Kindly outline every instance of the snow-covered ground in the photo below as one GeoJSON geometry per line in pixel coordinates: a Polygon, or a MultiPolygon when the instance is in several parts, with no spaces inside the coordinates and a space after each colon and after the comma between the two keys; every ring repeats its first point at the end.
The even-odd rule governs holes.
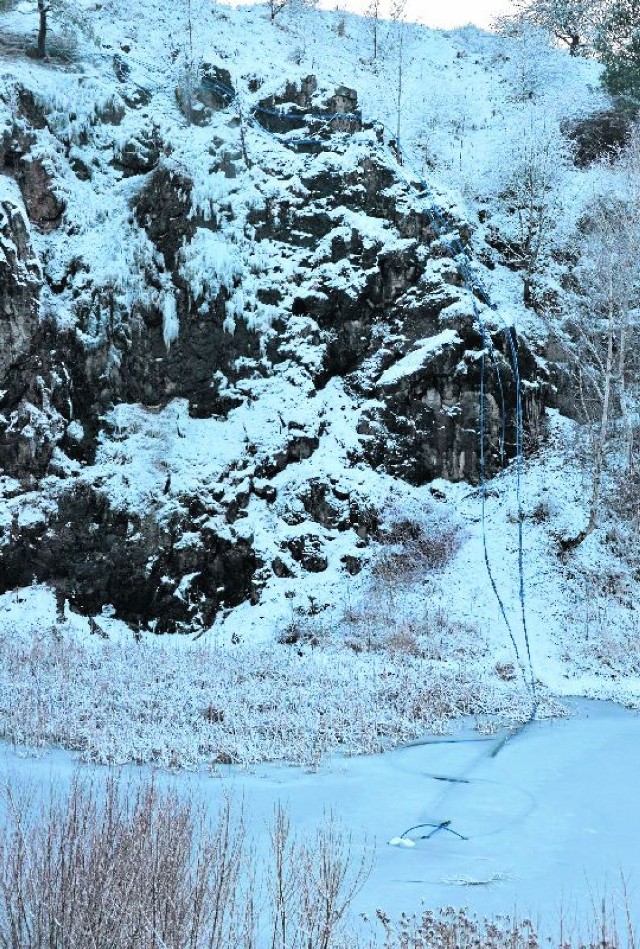
{"type": "MultiPolygon", "coordinates": [[[[517,501],[513,469],[492,482],[482,522],[479,490],[442,481],[414,490],[360,468],[352,473],[364,494],[387,504],[387,509],[422,525],[430,545],[441,535],[452,547],[441,566],[433,567],[431,550],[370,543],[362,573],[346,582],[337,560],[330,569],[266,586],[259,604],[245,604],[220,616],[212,630],[192,636],[159,637],[148,632],[134,633],[107,608],[92,621],[67,609],[65,620],[57,619],[54,593],[40,585],[0,596],[0,709],[5,737],[42,748],[61,743],[93,761],[121,763],[132,761],[182,767],[276,760],[318,766],[335,747],[350,753],[378,752],[431,730],[450,731],[457,717],[473,712],[480,730],[492,729],[496,716],[504,722],[526,721],[533,705],[528,683],[532,668],[539,698],[538,718],[563,714],[566,696],[612,699],[631,707],[640,705],[640,668],[637,658],[638,629],[633,568],[612,550],[604,527],[575,549],[563,553],[560,541],[577,536],[585,525],[584,489],[580,464],[567,468],[572,425],[556,415],[545,451],[526,464],[522,484],[525,615],[531,659],[530,668],[522,618],[519,587],[517,501]],[[504,613],[492,588],[484,557],[484,547],[504,613]]],[[[251,525],[267,551],[272,543],[273,520],[261,523],[258,511],[251,525]]],[[[321,471],[322,452],[297,466],[294,477],[303,482],[311,465],[321,471]]]]}

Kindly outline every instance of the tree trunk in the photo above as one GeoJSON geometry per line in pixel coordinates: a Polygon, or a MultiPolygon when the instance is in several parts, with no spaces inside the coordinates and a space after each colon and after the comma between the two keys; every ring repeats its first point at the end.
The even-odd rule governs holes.
{"type": "Polygon", "coordinates": [[[614,322],[613,275],[610,274],[610,289],[608,324],[608,338],[607,357],[605,372],[602,410],[599,435],[596,444],[593,477],[593,486],[589,522],[587,533],[591,532],[597,524],[599,513],[602,478],[609,420],[609,411],[614,361],[614,322]]]}
{"type": "Polygon", "coordinates": [[[48,8],[45,4],[45,0],[38,0],[39,27],[37,45],[37,58],[44,58],[46,54],[47,19],[48,8]]]}
{"type": "Polygon", "coordinates": [[[398,68],[397,108],[397,122],[396,139],[398,154],[402,157],[401,138],[402,102],[403,92],[404,66],[404,23],[400,23],[399,49],[398,68]]]}
{"type": "Polygon", "coordinates": [[[618,370],[619,384],[619,395],[620,407],[624,426],[626,431],[625,444],[626,465],[628,470],[632,469],[633,461],[634,431],[628,399],[626,380],[626,363],[627,355],[626,348],[628,315],[622,314],[619,338],[618,370]]]}
{"type": "Polygon", "coordinates": [[[570,40],[569,51],[571,56],[577,56],[579,52],[580,44],[580,37],[577,35],[573,35],[570,40]]]}

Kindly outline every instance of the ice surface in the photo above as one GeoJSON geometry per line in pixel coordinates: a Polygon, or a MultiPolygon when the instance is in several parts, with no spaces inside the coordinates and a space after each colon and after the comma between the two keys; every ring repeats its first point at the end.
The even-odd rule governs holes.
{"type": "MultiPolygon", "coordinates": [[[[534,723],[505,743],[496,757],[491,756],[505,735],[474,743],[431,742],[409,746],[381,756],[333,760],[315,774],[294,768],[261,767],[249,772],[221,766],[214,776],[157,773],[158,782],[193,792],[213,808],[230,792],[243,801],[250,832],[257,837],[259,852],[267,847],[267,827],[278,801],[290,810],[294,828],[309,834],[331,811],[353,835],[354,853],[374,853],[373,871],[354,908],[370,915],[379,907],[392,915],[419,912],[422,907],[467,906],[482,913],[531,913],[544,929],[557,933],[561,912],[566,925],[592,919],[592,900],[617,891],[621,873],[629,877],[631,899],[637,891],[637,856],[640,851],[640,825],[633,817],[637,809],[639,715],[608,704],[581,700],[574,703],[573,718],[534,723]],[[410,825],[446,821],[467,840],[442,831],[428,840],[419,839],[420,831],[401,836],[410,825]]],[[[1,771],[46,795],[51,783],[66,785],[76,769],[66,754],[57,751],[35,760],[22,757],[18,750],[0,746],[1,771]]],[[[127,768],[124,774],[141,773],[127,768]]]]}

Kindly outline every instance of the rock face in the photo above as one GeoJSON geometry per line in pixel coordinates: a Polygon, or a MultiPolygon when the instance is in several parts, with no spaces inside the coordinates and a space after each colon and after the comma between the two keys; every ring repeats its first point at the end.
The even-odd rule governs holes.
{"type": "MultiPolygon", "coordinates": [[[[477,483],[480,473],[480,404],[483,340],[472,319],[454,320],[449,329],[417,346],[378,379],[377,388],[381,406],[364,412],[359,428],[367,456],[372,465],[382,467],[391,474],[417,485],[439,478],[477,483]]],[[[490,477],[502,467],[506,458],[514,457],[516,439],[516,386],[506,330],[495,336],[492,362],[485,357],[484,416],[485,474],[490,477]]],[[[544,403],[542,381],[538,381],[533,392],[529,388],[523,400],[524,435],[532,444],[539,439],[540,412],[544,403]]],[[[530,351],[520,342],[518,354],[519,371],[526,379],[535,378],[536,368],[530,351]]]]}
{"type": "Polygon", "coordinates": [[[61,420],[51,400],[51,390],[47,390],[43,365],[47,357],[37,355],[42,332],[39,325],[40,297],[43,280],[39,262],[33,248],[26,210],[15,182],[4,176],[0,181],[0,466],[6,474],[18,474],[28,481],[45,473],[56,442],[61,436],[61,420]]]}
{"type": "Polygon", "coordinates": [[[105,604],[111,604],[122,618],[134,625],[143,624],[159,632],[200,628],[211,624],[219,608],[234,606],[251,596],[253,575],[258,564],[249,539],[241,536],[218,537],[213,530],[202,530],[195,545],[185,533],[183,521],[162,525],[151,516],[139,517],[111,507],[104,496],[92,486],[79,482],[62,492],[56,513],[46,524],[42,520],[16,527],[17,541],[4,557],[5,582],[9,587],[28,585],[34,576],[53,585],[62,597],[68,599],[75,609],[91,614],[99,613],[105,604]],[[179,585],[171,580],[180,577],[179,585]]]}
{"type": "Polygon", "coordinates": [[[49,233],[59,227],[65,208],[65,203],[56,192],[55,183],[52,176],[41,159],[24,156],[20,161],[16,169],[16,178],[20,186],[30,220],[33,224],[45,233],[49,233]]]}
{"type": "Polygon", "coordinates": [[[288,135],[292,133],[300,144],[312,145],[315,140],[327,139],[330,135],[341,132],[352,134],[362,129],[362,120],[356,91],[341,85],[329,97],[321,97],[318,93],[318,84],[315,76],[308,76],[298,84],[287,83],[283,94],[265,98],[258,103],[255,112],[256,117],[261,126],[272,133],[288,135]]]}
{"type": "Polygon", "coordinates": [[[28,351],[38,323],[39,298],[42,281],[41,269],[31,243],[28,220],[17,189],[10,179],[0,180],[0,379],[4,379],[9,367],[28,351]]]}
{"type": "MultiPolygon", "coordinates": [[[[374,130],[362,130],[355,91],[342,87],[320,95],[315,77],[287,84],[281,95],[264,98],[255,84],[255,121],[272,133],[259,175],[245,144],[243,127],[229,103],[230,76],[208,65],[198,95],[204,122],[217,125],[203,147],[202,130],[177,154],[189,132],[152,127],[122,59],[116,70],[122,93],[115,120],[127,128],[110,133],[96,105],[73,142],[66,125],[63,135],[34,92],[21,88],[19,115],[2,139],[0,211],[0,590],[40,580],[49,583],[76,608],[93,615],[109,604],[124,620],[162,632],[207,628],[221,609],[259,600],[265,585],[334,569],[356,576],[379,515],[366,481],[383,472],[417,486],[439,478],[478,482],[481,351],[485,352],[484,405],[486,469],[491,476],[513,457],[515,392],[510,343],[516,348],[525,385],[524,418],[529,444],[537,440],[547,386],[526,343],[487,320],[490,347],[480,333],[469,291],[432,223],[425,200],[406,181],[374,130]],[[90,223],[51,177],[51,167],[66,168],[88,190],[109,183],[90,223]],[[318,131],[324,144],[311,155],[299,149],[295,138],[318,131]],[[111,243],[99,244],[110,217],[109,202],[119,215],[111,243]],[[35,146],[53,141],[57,163],[43,163],[35,146]],[[46,250],[43,272],[33,249],[34,243],[46,250]]],[[[450,212],[446,223],[467,243],[470,229],[450,212]]]]}

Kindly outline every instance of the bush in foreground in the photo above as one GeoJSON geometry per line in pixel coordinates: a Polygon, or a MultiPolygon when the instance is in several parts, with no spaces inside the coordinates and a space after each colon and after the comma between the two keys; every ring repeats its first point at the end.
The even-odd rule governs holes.
{"type": "Polygon", "coordinates": [[[351,902],[369,875],[369,863],[353,859],[350,838],[330,818],[309,843],[297,839],[284,812],[278,809],[274,816],[266,865],[261,867],[246,832],[243,818],[228,800],[212,822],[205,808],[173,791],[160,791],[154,782],[130,787],[110,778],[105,785],[74,781],[68,794],[55,794],[47,805],[30,809],[7,788],[7,814],[0,844],[0,945],[5,949],[73,949],[92,946],[101,949],[251,949],[266,946],[282,949],[327,949],[344,945],[344,919],[351,902]]]}

